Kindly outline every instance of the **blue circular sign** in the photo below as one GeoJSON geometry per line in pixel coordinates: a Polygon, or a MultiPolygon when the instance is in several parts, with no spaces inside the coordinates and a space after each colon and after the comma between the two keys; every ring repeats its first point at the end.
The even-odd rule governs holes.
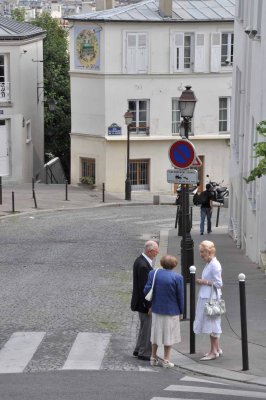
{"type": "Polygon", "coordinates": [[[189,141],[184,139],[180,139],[172,144],[169,150],[169,157],[171,162],[175,167],[180,168],[187,168],[193,163],[195,156],[195,150],[193,144],[189,141]]]}

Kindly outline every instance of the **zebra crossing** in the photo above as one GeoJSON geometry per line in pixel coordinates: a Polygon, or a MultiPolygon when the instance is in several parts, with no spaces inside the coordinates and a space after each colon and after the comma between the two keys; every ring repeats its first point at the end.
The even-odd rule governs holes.
{"type": "Polygon", "coordinates": [[[171,385],[165,388],[166,396],[157,397],[153,397],[149,400],[185,400],[189,399],[194,400],[201,400],[210,399],[209,395],[215,395],[213,398],[226,399],[226,397],[232,399],[236,397],[251,399],[266,399],[266,392],[243,389],[234,388],[230,389],[228,388],[229,384],[225,383],[217,382],[206,379],[202,379],[188,376],[185,376],[179,380],[180,384],[171,385]],[[168,397],[168,393],[169,394],[176,397],[168,397]],[[201,397],[205,395],[208,397],[201,397]],[[195,394],[198,397],[194,397],[195,394]]]}
{"type": "MultiPolygon", "coordinates": [[[[111,334],[104,333],[84,332],[79,332],[73,342],[68,355],[62,367],[57,369],[68,370],[96,370],[100,369],[107,348],[110,342],[111,334]]],[[[38,350],[45,338],[46,332],[14,332],[0,350],[0,374],[11,373],[20,373],[24,372],[38,350]]],[[[48,357],[48,354],[44,354],[44,357],[48,357]]]]}

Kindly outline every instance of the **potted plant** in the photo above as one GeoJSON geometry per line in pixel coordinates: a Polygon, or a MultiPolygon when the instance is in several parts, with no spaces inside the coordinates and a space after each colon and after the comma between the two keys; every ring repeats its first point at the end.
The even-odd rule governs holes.
{"type": "Polygon", "coordinates": [[[81,178],[80,181],[83,185],[87,185],[90,189],[94,189],[95,188],[94,179],[92,177],[88,176],[85,176],[81,178]]]}

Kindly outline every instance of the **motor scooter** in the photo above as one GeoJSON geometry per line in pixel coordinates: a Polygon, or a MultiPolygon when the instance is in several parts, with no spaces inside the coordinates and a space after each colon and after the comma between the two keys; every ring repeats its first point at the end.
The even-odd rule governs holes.
{"type": "Polygon", "coordinates": [[[209,178],[209,182],[208,182],[211,186],[211,190],[213,190],[215,197],[215,201],[219,202],[220,204],[224,204],[224,199],[229,196],[229,191],[227,187],[223,186],[221,186],[224,181],[223,181],[220,183],[213,181],[212,182],[209,175],[206,175],[207,178],[209,178]]]}

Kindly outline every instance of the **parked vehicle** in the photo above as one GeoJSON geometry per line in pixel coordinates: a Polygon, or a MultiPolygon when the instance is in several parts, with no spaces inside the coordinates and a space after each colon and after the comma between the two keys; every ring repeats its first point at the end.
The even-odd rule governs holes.
{"type": "Polygon", "coordinates": [[[220,183],[213,181],[212,182],[209,175],[206,175],[207,178],[209,178],[209,182],[208,183],[210,184],[215,195],[215,201],[220,202],[218,203],[224,204],[224,199],[229,196],[229,191],[227,187],[226,186],[222,186],[223,181],[220,183]]]}

